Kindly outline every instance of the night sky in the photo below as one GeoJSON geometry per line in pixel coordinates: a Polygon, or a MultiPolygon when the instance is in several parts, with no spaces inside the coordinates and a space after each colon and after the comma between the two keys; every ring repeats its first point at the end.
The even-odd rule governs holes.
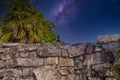
{"type": "MultiPolygon", "coordinates": [[[[44,13],[45,17],[53,21],[57,26],[57,28],[53,30],[55,31],[57,35],[60,35],[61,40],[68,43],[73,43],[90,42],[95,42],[97,39],[98,35],[103,35],[116,34],[120,34],[120,0],[32,0],[31,2],[37,9],[43,13],[44,13]]],[[[0,21],[3,14],[7,11],[6,4],[7,0],[1,0],[0,1],[0,21]]],[[[11,0],[8,0],[9,1],[11,0]]]]}

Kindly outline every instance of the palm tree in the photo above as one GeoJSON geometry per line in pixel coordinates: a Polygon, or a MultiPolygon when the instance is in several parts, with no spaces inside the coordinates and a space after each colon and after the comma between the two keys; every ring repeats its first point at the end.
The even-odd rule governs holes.
{"type": "MultiPolygon", "coordinates": [[[[32,6],[29,2],[29,0],[20,0],[22,1],[17,0],[13,0],[10,4],[9,6],[9,10],[5,16],[4,15],[3,21],[0,26],[0,27],[2,31],[2,35],[0,37],[0,41],[3,42],[16,42],[27,43],[31,43],[40,42],[44,40],[45,35],[49,33],[49,32],[54,33],[52,30],[55,26],[52,22],[44,18],[44,15],[40,12],[35,9],[36,8],[32,6]]],[[[50,35],[55,37],[53,41],[54,41],[58,40],[56,39],[56,35],[54,34],[50,35]]],[[[46,41],[43,42],[51,42],[51,38],[50,40],[49,39],[46,41]]]]}

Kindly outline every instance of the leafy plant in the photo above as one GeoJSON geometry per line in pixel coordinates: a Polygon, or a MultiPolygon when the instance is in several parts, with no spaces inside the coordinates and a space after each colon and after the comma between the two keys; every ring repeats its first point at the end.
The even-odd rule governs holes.
{"type": "Polygon", "coordinates": [[[12,0],[12,1],[9,5],[9,9],[7,13],[4,17],[2,23],[0,25],[1,33],[0,38],[0,42],[16,42],[27,43],[44,42],[54,42],[58,41],[55,39],[57,38],[55,33],[53,32],[52,28],[55,28],[55,25],[50,21],[46,19],[45,18],[43,14],[35,9],[35,7],[34,7],[30,4],[29,0],[20,0],[22,1],[16,0],[12,0]]]}
{"type": "Polygon", "coordinates": [[[116,66],[112,66],[113,70],[117,73],[114,75],[115,79],[120,80],[120,65],[114,65],[116,66]]]}

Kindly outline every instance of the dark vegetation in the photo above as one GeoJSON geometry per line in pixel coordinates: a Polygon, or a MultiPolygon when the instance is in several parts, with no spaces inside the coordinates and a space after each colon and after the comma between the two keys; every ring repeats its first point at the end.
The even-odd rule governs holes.
{"type": "MultiPolygon", "coordinates": [[[[112,66],[113,69],[116,73],[114,76],[116,80],[120,80],[120,65],[116,65],[112,66]]],[[[116,58],[117,60],[120,59],[120,49],[119,49],[116,54],[116,58]]]]}
{"type": "Polygon", "coordinates": [[[3,18],[3,19],[0,25],[0,34],[1,32],[0,38],[0,42],[4,43],[7,42],[12,42],[29,43],[34,43],[38,42],[43,43],[55,43],[57,41],[57,37],[53,30],[51,29],[54,28],[55,28],[55,26],[52,22],[47,19],[45,19],[44,15],[42,13],[35,9],[35,7],[31,5],[30,1],[28,0],[12,0],[10,4],[9,3],[9,7],[8,11],[3,18]]]}

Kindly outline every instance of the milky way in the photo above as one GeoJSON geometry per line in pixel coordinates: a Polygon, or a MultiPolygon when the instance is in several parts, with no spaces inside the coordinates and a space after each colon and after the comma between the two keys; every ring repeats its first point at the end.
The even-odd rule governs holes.
{"type": "Polygon", "coordinates": [[[69,20],[69,16],[70,18],[74,12],[75,12],[77,8],[76,8],[78,4],[79,2],[80,4],[80,0],[79,1],[77,0],[61,0],[61,1],[56,7],[52,14],[53,18],[53,19],[55,22],[55,23],[59,24],[63,24],[69,20]]]}

